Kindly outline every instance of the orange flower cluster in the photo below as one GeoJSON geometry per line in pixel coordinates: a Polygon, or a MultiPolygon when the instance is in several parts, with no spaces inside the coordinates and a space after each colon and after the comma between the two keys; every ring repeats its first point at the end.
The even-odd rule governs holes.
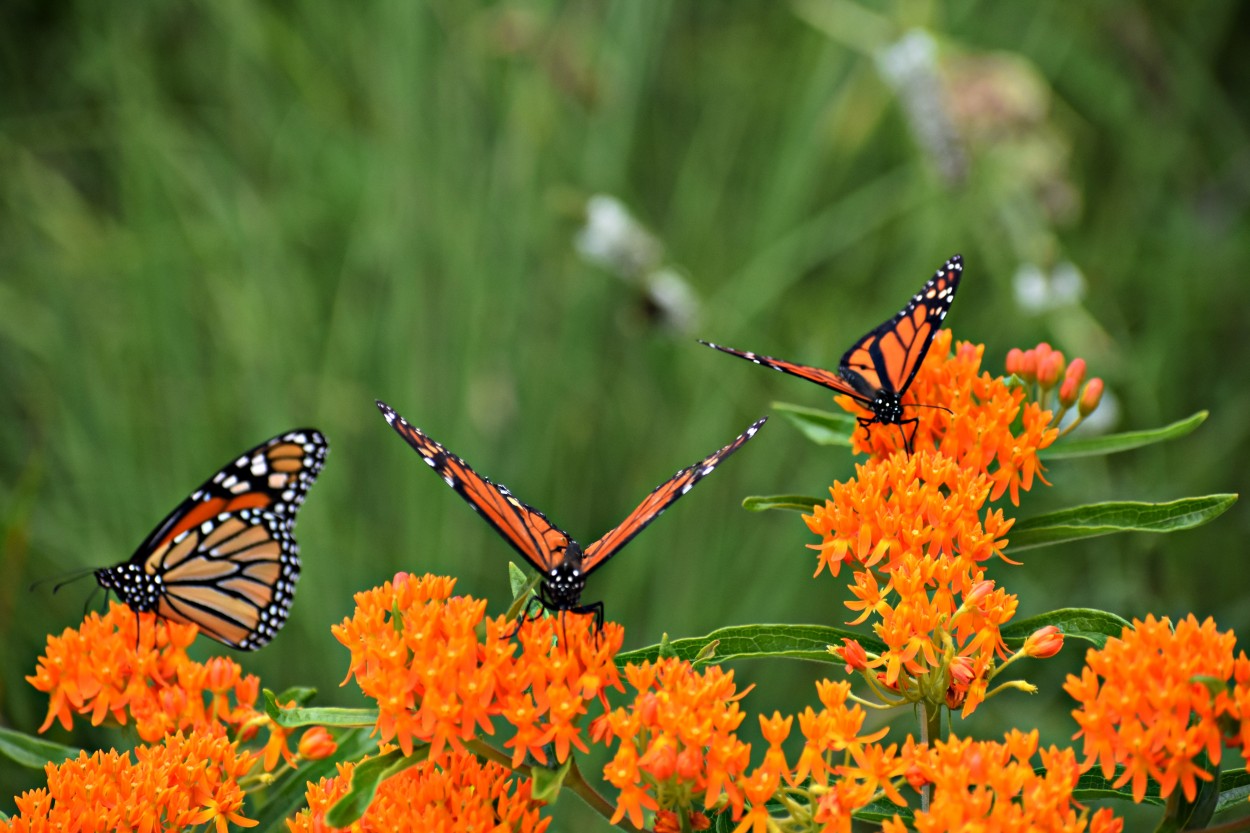
{"type": "Polygon", "coordinates": [[[265,770],[272,770],[280,756],[292,760],[287,745],[287,732],[254,707],[259,694],[259,680],[253,675],[244,675],[241,668],[229,658],[215,657],[202,664],[189,659],[186,650],[199,630],[195,626],[173,623],[150,614],[136,615],[125,605],[114,602],[104,616],[91,612],[78,629],[66,629],[59,637],[49,636],[46,654],[40,658],[34,675],[26,678],[36,689],[50,694],[49,711],[39,732],[44,732],[57,719],[66,730],[72,727],[72,714],[90,714],[92,725],[99,725],[109,716],[123,725],[133,718],[139,737],[151,744],[174,732],[227,727],[243,740],[250,739],[262,725],[270,731],[264,758],[265,770]]]}
{"type": "Polygon", "coordinates": [[[816,574],[826,567],[836,576],[842,564],[852,560],[868,569],[855,571],[848,608],[860,614],[851,624],[858,624],[875,615],[874,631],[887,645],[886,653],[868,657],[857,643],[845,660],[857,670],[881,667],[880,683],[911,702],[941,693],[947,705],[971,713],[985,696],[995,657],[1006,652],[999,630],[1015,614],[1017,598],[985,581],[983,563],[994,555],[1001,556],[1011,524],[998,509],[980,514],[993,489],[990,475],[965,468],[944,454],[925,451],[909,455],[901,452],[857,466],[855,479],[833,485],[830,499],[803,518],[811,531],[823,537],[816,574]]]}
{"type": "MultiPolygon", "coordinates": [[[[427,760],[383,781],[364,816],[349,828],[357,833],[453,833],[457,831],[513,831],[517,833],[543,833],[551,819],[539,816],[542,804],[531,799],[531,782],[492,762],[481,763],[471,755],[451,751],[439,766],[427,760]]],[[[357,764],[341,763],[336,777],[308,785],[307,798],[308,808],[287,823],[290,833],[323,833],[332,829],[325,823],[325,814],[349,791],[352,772],[357,764]]]]}
{"type": "MultiPolygon", "coordinates": [[[[954,830],[992,830],[1007,833],[1083,833],[1119,833],[1123,825],[1106,807],[1090,815],[1071,799],[1080,774],[1073,751],[1050,748],[1040,752],[1044,772],[1038,773],[1031,762],[1039,744],[1036,731],[1026,734],[1014,730],[1001,742],[955,739],[926,746],[909,743],[902,753],[907,762],[907,778],[914,788],[929,785],[932,791],[929,809],[915,812],[913,825],[918,833],[943,833],[954,830]]],[[[883,824],[883,833],[906,833],[910,829],[898,815],[883,824]]]]}
{"type": "Polygon", "coordinates": [[[1064,688],[1081,705],[1072,713],[1080,727],[1077,737],[1084,737],[1085,770],[1100,761],[1104,776],[1110,777],[1117,765],[1125,767],[1115,786],[1131,782],[1134,798],[1141,802],[1149,776],[1159,783],[1163,797],[1170,795],[1179,783],[1187,799],[1193,800],[1197,787],[1196,779],[1210,780],[1211,776],[1194,760],[1204,751],[1212,763],[1219,763],[1224,738],[1220,723],[1225,716],[1238,720],[1250,712],[1243,711],[1236,702],[1247,697],[1246,683],[1250,681],[1250,663],[1243,654],[1234,662],[1235,634],[1218,631],[1210,618],[1200,624],[1192,614],[1172,627],[1169,619],[1149,617],[1124,630],[1120,638],[1108,640],[1101,650],[1089,650],[1080,678],[1070,674],[1064,688]],[[1209,679],[1218,688],[1235,676],[1238,684],[1231,698],[1225,691],[1214,692],[1201,678],[1209,679]]]}
{"type": "Polygon", "coordinates": [[[835,482],[830,491],[832,497],[804,518],[810,531],[822,537],[821,544],[811,546],[820,553],[815,576],[825,567],[836,577],[842,563],[852,558],[860,565],[891,573],[906,554],[942,556],[959,560],[968,591],[979,563],[1001,553],[1013,521],[1004,519],[1002,510],[987,511],[983,520],[979,513],[989,498],[993,485],[988,475],[961,466],[955,459],[931,452],[897,453],[856,466],[856,477],[845,482],[835,482]]]}
{"type": "MultiPolygon", "coordinates": [[[[991,501],[1009,491],[1013,505],[1018,505],[1019,490],[1030,490],[1034,477],[1040,478],[1043,469],[1038,458],[1038,451],[1052,444],[1059,434],[1051,424],[1051,414],[1036,403],[1025,403],[1026,392],[980,370],[985,346],[960,341],[951,355],[951,331],[940,330],[909,389],[907,399],[912,405],[907,414],[918,419],[914,442],[915,450],[936,450],[962,467],[987,474],[992,482],[991,501]],[[913,405],[935,406],[918,408],[913,405]]],[[[900,432],[876,425],[865,440],[863,431],[856,431],[852,441],[852,449],[883,459],[903,447],[900,432]]],[[[846,410],[867,414],[849,397],[841,396],[836,399],[846,410]]]]}
{"type": "Polygon", "coordinates": [[[594,721],[591,730],[596,743],[621,742],[613,758],[604,768],[605,778],[621,792],[611,824],[627,816],[637,828],[643,825],[643,809],[689,811],[698,795],[706,808],[714,808],[724,794],[741,811],[743,796],[737,781],[749,762],[750,746],[738,740],[736,731],[745,716],[737,703],[747,692],[737,693],[732,674],[714,665],[703,671],[694,671],[690,664],[672,657],[652,663],[628,664],[625,671],[629,684],[637,693],[629,707],[609,711],[594,721]]]}
{"type": "Polygon", "coordinates": [[[448,748],[462,752],[464,743],[481,732],[494,734],[493,718],[503,717],[516,731],[504,747],[511,747],[515,767],[529,754],[546,765],[548,744],[554,745],[557,762],[567,760],[571,746],[586,751],[578,725],[590,701],[604,698],[605,689],[622,686],[613,659],[623,642],[623,628],[610,622],[597,632],[591,617],[570,615],[524,622],[514,641],[507,636],[513,625],[502,617],[485,619],[485,601],[452,594],[454,579],[429,575],[417,578],[401,573],[381,587],[357,594],[355,615],[333,628],[334,636],[352,652],[348,679],[354,676],[365,694],[379,703],[377,729],[383,742],[394,739],[408,755],[416,742],[429,742],[431,760],[439,760],[448,748]],[[484,623],[484,639],[476,631],[484,623]]]}
{"type": "Polygon", "coordinates": [[[133,762],[128,754],[110,752],[81,753],[77,759],[47,766],[48,788],[27,791],[15,800],[19,815],[0,823],[0,833],[32,833],[49,830],[70,830],[88,833],[124,830],[147,831],[183,831],[213,822],[218,833],[227,831],[227,822],[247,828],[258,824],[242,815],[243,793],[237,782],[255,766],[256,755],[238,750],[219,730],[206,733],[172,734],[159,744],[135,748],[133,762]]]}

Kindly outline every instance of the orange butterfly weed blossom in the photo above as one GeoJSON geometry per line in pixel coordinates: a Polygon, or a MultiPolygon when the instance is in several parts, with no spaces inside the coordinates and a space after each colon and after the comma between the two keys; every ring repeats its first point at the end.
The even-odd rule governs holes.
{"type": "Polygon", "coordinates": [[[121,603],[113,603],[106,614],[89,613],[79,627],[48,638],[47,648],[28,682],[51,697],[42,733],[56,721],[69,730],[76,716],[88,716],[92,725],[132,723],[143,744],[134,751],[135,762],[126,754],[98,752],[47,766],[48,788],[27,792],[17,799],[19,815],[0,823],[0,832],[76,828],[56,826],[92,820],[94,830],[188,829],[212,821],[223,831],[227,820],[240,827],[255,824],[242,815],[243,781],[258,782],[257,774],[329,756],[337,750],[334,740],[321,726],[304,730],[295,753],[288,748],[293,730],[282,728],[256,707],[261,682],[227,657],[214,657],[202,663],[190,659],[185,651],[197,635],[197,627],[168,621],[149,613],[137,615],[121,603]],[[117,796],[113,803],[101,802],[102,795],[117,796]],[[195,783],[195,789],[170,788],[195,783]]]}

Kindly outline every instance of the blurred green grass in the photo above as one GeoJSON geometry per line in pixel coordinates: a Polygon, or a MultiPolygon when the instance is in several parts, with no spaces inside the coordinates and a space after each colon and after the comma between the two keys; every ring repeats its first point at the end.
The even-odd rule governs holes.
{"type": "MultiPolygon", "coordinates": [[[[269,649],[237,658],[268,685],[317,684],[325,703],[356,703],[328,626],[350,612],[352,594],[402,570],[447,572],[502,611],[510,551],[388,431],[371,403],[380,398],[586,542],[608,529],[663,477],[731,439],[776,398],[823,407],[823,392],[697,347],[695,336],[831,367],[851,339],[889,314],[953,251],[966,256],[966,282],[948,323],[958,336],[987,344],[987,367],[998,368],[1008,348],[1047,338],[1109,380],[1124,427],[1151,427],[1209,407],[1212,420],[1188,440],[1105,461],[1055,463],[1051,490],[1028,495],[1021,515],[1092,499],[1162,499],[1243,488],[1247,446],[1250,158],[1242,4],[1110,3],[1031,7],[966,0],[946,3],[382,3],[346,8],[294,0],[281,4],[47,4],[16,0],[0,11],[0,213],[0,642],[0,723],[33,730],[47,705],[25,682],[48,635],[79,622],[90,579],[54,595],[26,590],[32,579],[124,560],[156,521],[224,460],[284,428],[312,423],[329,435],[332,454],[297,526],[305,566],[292,619],[269,649]],[[646,314],[636,287],[579,258],[572,245],[592,193],[616,195],[648,227],[701,300],[699,327],[672,333],[646,314]],[[1070,260],[1086,279],[1084,301],[1033,314],[1016,303],[1011,279],[1023,263],[1048,271],[1070,260]],[[881,52],[915,26],[933,35],[947,101],[927,96],[924,73],[891,87],[881,52]],[[951,150],[909,123],[907,96],[951,115],[967,174],[944,176],[951,150]]],[[[841,583],[810,580],[809,534],[795,516],[745,514],[737,504],[746,493],[819,492],[852,469],[846,454],[812,447],[777,420],[592,581],[587,592],[627,627],[628,648],[743,621],[840,621],[841,583]]],[[[1125,615],[1195,612],[1247,633],[1250,617],[1240,546],[1250,514],[1241,506],[1208,528],[1173,537],[1123,537],[1028,555],[1024,567],[993,570],[1021,599],[1021,616],[1064,605],[1104,606],[1125,615]]],[[[1038,667],[1043,697],[988,706],[967,731],[988,737],[1024,718],[1065,739],[1060,662],[1038,667]]],[[[742,665],[743,682],[770,675],[747,703],[755,711],[799,708],[821,668],[742,665]]],[[[38,777],[0,765],[0,809],[38,777]]],[[[78,743],[122,743],[109,732],[74,735],[78,743]]]]}

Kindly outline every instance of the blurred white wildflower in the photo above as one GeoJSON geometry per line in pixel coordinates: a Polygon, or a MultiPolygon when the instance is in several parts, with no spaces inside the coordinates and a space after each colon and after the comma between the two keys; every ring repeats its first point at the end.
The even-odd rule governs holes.
{"type": "Polygon", "coordinates": [[[576,250],[589,262],[613,272],[627,281],[635,281],[641,275],[658,267],[663,254],[663,245],[629,211],[621,201],[609,195],[597,194],[590,197],[586,205],[586,223],[578,232],[574,240],[576,250]]]}
{"type": "Polygon", "coordinates": [[[633,216],[621,201],[609,195],[597,194],[588,199],[585,212],[586,222],[574,238],[575,249],[588,263],[608,270],[638,291],[647,316],[657,320],[667,329],[681,333],[689,332],[696,328],[700,306],[699,298],[678,269],[663,263],[663,244],[633,216]]]}
{"type": "Polygon", "coordinates": [[[928,32],[921,29],[912,29],[897,40],[877,50],[874,56],[879,72],[897,93],[914,136],[921,147],[933,161],[942,177],[950,184],[962,182],[967,170],[967,160],[952,122],[943,84],[939,74],[936,42],[928,32]]]}
{"type": "Polygon", "coordinates": [[[1061,261],[1052,268],[1048,275],[1038,264],[1030,262],[1021,264],[1013,277],[1013,283],[1017,305],[1024,312],[1036,315],[1055,309],[1077,304],[1083,299],[1085,290],[1085,280],[1078,267],[1070,261],[1061,261]]]}

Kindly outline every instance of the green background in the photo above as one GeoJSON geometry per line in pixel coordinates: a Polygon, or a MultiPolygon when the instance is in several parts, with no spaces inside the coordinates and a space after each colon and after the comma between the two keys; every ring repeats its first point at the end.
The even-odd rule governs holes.
{"type": "MultiPolygon", "coordinates": [[[[1087,361],[1118,402],[1117,429],[1150,428],[1210,407],[1213,417],[1191,438],[1110,459],[1058,462],[1015,515],[1103,499],[1157,500],[1242,489],[1247,451],[1250,155],[1246,6],[1233,2],[1187,3],[661,2],[63,3],[12,0],[0,15],[0,721],[30,731],[42,721],[47,699],[25,684],[48,635],[80,621],[91,578],[53,594],[32,580],[124,560],[165,513],[234,454],[286,428],[313,424],[331,439],[330,458],[299,519],[304,571],[290,623],[266,650],[234,657],[271,688],[316,684],[323,704],[359,704],[354,688],[338,688],[348,658],[328,629],[352,610],[351,595],[402,570],[458,575],[459,589],[506,607],[509,549],[390,432],[372,404],[379,397],[587,544],[618,521],[660,480],[730,440],[778,399],[827,408],[826,391],[698,347],[696,336],[830,368],[851,341],[896,310],[950,253],[965,255],[965,281],[947,323],[958,337],[986,344],[986,368],[999,373],[1007,349],[1046,340],[1087,361]],[[637,283],[580,256],[574,245],[592,194],[617,197],[664,248],[659,258],[698,297],[697,324],[668,323],[637,283]],[[1064,270],[1083,275],[1084,296],[1039,312],[1017,302],[1013,277],[1023,269],[1064,270]],[[883,55],[910,31],[926,31],[937,53],[892,82],[883,55]]],[[[843,622],[844,580],[812,579],[814,540],[796,514],[743,512],[745,494],[818,493],[853,470],[845,449],[815,448],[779,418],[592,580],[585,595],[627,628],[627,649],[742,622],[843,622]]],[[[1027,553],[1022,567],[991,567],[1029,615],[1060,606],[1101,606],[1127,616],[1194,612],[1245,633],[1250,621],[1243,542],[1250,515],[1242,504],[1208,527],[1172,536],[1123,536],[1027,553]]],[[[1045,741],[1063,742],[1074,731],[1059,684],[1083,653],[1073,645],[1059,659],[1022,668],[1043,693],[992,701],[958,731],[992,737],[1012,725],[1043,727],[1045,741]]],[[[826,667],[782,662],[739,666],[750,712],[799,711],[826,667]]],[[[0,761],[0,801],[43,780],[0,761]]],[[[49,732],[85,746],[129,742],[116,731],[49,732]]]]}

